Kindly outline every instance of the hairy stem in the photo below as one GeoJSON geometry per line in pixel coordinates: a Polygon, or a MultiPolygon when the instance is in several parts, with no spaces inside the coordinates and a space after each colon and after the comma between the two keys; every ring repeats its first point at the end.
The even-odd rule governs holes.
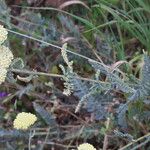
{"type": "MultiPolygon", "coordinates": [[[[46,76],[50,77],[63,78],[66,76],[58,74],[47,73],[34,71],[25,70],[17,69],[11,69],[9,70],[15,73],[27,74],[32,75],[46,76]]],[[[77,79],[86,81],[91,82],[100,83],[104,83],[101,81],[99,81],[87,78],[74,76],[75,77],[72,77],[77,79]]]]}

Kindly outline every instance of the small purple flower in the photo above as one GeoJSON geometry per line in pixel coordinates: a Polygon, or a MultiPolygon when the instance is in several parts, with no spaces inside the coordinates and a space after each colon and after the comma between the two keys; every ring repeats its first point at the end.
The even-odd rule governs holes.
{"type": "Polygon", "coordinates": [[[8,94],[5,92],[0,92],[0,99],[1,99],[7,96],[8,94]]]}

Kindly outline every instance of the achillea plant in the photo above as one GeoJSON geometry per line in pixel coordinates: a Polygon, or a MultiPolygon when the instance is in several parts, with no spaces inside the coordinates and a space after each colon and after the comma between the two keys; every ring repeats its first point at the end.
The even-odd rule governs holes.
{"type": "Polygon", "coordinates": [[[13,58],[13,54],[12,53],[9,49],[9,48],[4,46],[0,46],[0,67],[3,68],[7,69],[11,63],[13,58]]]}
{"type": "Polygon", "coordinates": [[[7,39],[7,35],[8,33],[6,29],[1,25],[0,26],[0,44],[1,44],[7,39]]]}
{"type": "Polygon", "coordinates": [[[21,113],[19,113],[13,123],[15,129],[22,130],[26,130],[32,125],[36,122],[37,118],[34,114],[23,112],[21,113]]]}
{"type": "Polygon", "coordinates": [[[7,38],[7,34],[8,34],[7,30],[1,25],[0,26],[0,84],[2,84],[4,82],[7,75],[7,70],[6,70],[10,65],[12,61],[13,57],[13,55],[11,51],[10,51],[8,47],[1,45],[7,38]]]}
{"type": "Polygon", "coordinates": [[[96,150],[96,148],[94,148],[94,146],[88,143],[84,143],[80,145],[79,144],[78,150],[96,150]]]}
{"type": "Polygon", "coordinates": [[[62,46],[61,53],[64,60],[67,65],[67,69],[66,71],[63,65],[59,65],[59,66],[63,72],[63,73],[65,77],[63,78],[65,82],[64,84],[65,90],[64,88],[63,94],[67,96],[71,95],[71,93],[72,93],[74,89],[74,85],[71,83],[70,82],[70,77],[73,77],[74,76],[73,69],[73,61],[69,61],[66,50],[67,48],[67,43],[66,43],[62,46]]]}
{"type": "Polygon", "coordinates": [[[0,66],[0,84],[2,84],[4,82],[7,75],[7,70],[5,68],[1,68],[0,66]]]}

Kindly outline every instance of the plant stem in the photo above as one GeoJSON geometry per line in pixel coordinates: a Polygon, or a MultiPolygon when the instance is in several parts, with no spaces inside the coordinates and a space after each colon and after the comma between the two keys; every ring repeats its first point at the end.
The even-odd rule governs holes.
{"type": "MultiPolygon", "coordinates": [[[[25,37],[29,39],[31,39],[38,42],[42,43],[46,45],[54,47],[60,50],[62,49],[62,47],[55,45],[51,43],[49,43],[45,41],[39,39],[28,35],[17,32],[9,29],[6,30],[8,31],[15,34],[19,35],[23,37],[25,37]]],[[[68,50],[66,49],[67,52],[80,57],[85,59],[89,61],[93,61],[99,64],[101,64],[101,63],[95,60],[83,55],[77,53],[70,50],[68,50]]]]}
{"type": "MultiPolygon", "coordinates": [[[[10,71],[17,73],[27,74],[32,75],[46,76],[50,77],[63,78],[66,76],[58,74],[47,73],[34,71],[23,70],[17,69],[10,69],[10,71]]],[[[104,83],[101,81],[99,81],[87,78],[74,76],[73,78],[86,81],[98,83],[104,83]]]]}
{"type": "MultiPolygon", "coordinates": [[[[103,150],[107,150],[107,147],[108,147],[108,134],[106,133],[104,138],[103,150]]],[[[106,130],[108,130],[109,129],[109,125],[110,125],[110,118],[107,118],[107,122],[106,122],[106,130]]],[[[107,131],[106,132],[107,132],[107,131]]]]}
{"type": "Polygon", "coordinates": [[[142,140],[142,139],[150,137],[150,133],[147,134],[137,139],[123,147],[118,150],[124,150],[128,148],[132,145],[142,140]]]}
{"type": "Polygon", "coordinates": [[[28,149],[31,150],[31,141],[35,134],[35,130],[33,130],[33,134],[31,130],[30,129],[29,140],[28,145],[28,149]]]}

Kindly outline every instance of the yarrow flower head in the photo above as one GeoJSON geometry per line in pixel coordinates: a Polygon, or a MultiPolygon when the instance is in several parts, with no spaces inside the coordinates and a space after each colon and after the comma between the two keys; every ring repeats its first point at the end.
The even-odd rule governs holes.
{"type": "Polygon", "coordinates": [[[37,118],[34,114],[23,112],[21,113],[19,113],[16,117],[16,118],[13,123],[15,129],[26,130],[27,129],[36,122],[37,118]]]}
{"type": "Polygon", "coordinates": [[[0,66],[0,84],[2,84],[4,82],[7,75],[7,70],[5,68],[1,68],[0,66]]]}
{"type": "Polygon", "coordinates": [[[10,51],[8,47],[1,45],[7,38],[7,34],[8,34],[7,30],[1,25],[0,26],[0,84],[2,84],[4,82],[7,75],[7,69],[11,63],[12,59],[13,59],[13,55],[11,51],[10,51]]]}
{"type": "Polygon", "coordinates": [[[96,148],[94,148],[94,146],[88,143],[84,143],[78,146],[78,150],[96,150],[96,148]]]}
{"type": "Polygon", "coordinates": [[[7,35],[8,33],[6,29],[1,25],[0,26],[0,44],[1,44],[7,39],[7,35]]]}
{"type": "Polygon", "coordinates": [[[6,68],[7,69],[11,63],[12,59],[13,59],[13,55],[11,51],[10,51],[8,47],[4,46],[0,46],[0,67],[2,68],[6,68]]]}

